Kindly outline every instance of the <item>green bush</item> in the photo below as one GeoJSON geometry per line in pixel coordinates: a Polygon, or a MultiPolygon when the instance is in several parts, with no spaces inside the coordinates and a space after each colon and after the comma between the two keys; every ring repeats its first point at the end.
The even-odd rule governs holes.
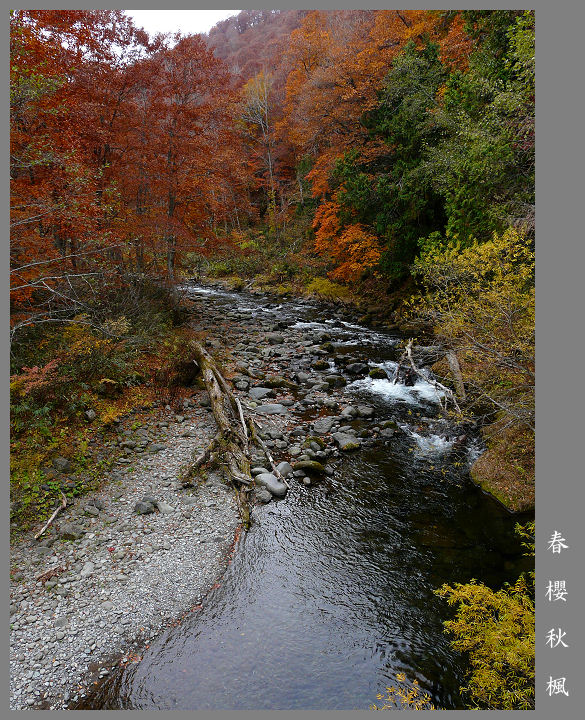
{"type": "MultiPolygon", "coordinates": [[[[501,590],[495,591],[473,580],[467,584],[444,585],[435,592],[452,606],[457,606],[455,618],[444,623],[446,632],[454,636],[452,647],[458,651],[467,653],[471,665],[467,685],[461,689],[468,697],[472,707],[491,710],[517,710],[534,709],[535,643],[534,572],[520,575],[514,586],[505,585],[501,590]]],[[[529,541],[524,543],[530,550],[529,555],[534,555],[534,522],[523,526],[517,525],[517,533],[529,541]]]]}

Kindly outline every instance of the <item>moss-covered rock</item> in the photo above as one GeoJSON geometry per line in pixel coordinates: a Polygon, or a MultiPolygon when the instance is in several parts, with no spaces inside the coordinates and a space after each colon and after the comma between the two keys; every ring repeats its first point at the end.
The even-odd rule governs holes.
{"type": "Polygon", "coordinates": [[[320,475],[324,474],[324,466],[320,463],[316,461],[310,460],[297,461],[293,466],[294,471],[301,470],[309,474],[316,474],[320,475]]]}
{"type": "Polygon", "coordinates": [[[374,367],[373,369],[369,371],[369,377],[373,378],[374,379],[388,379],[388,376],[386,372],[383,368],[378,367],[374,367]]]}
{"type": "Polygon", "coordinates": [[[304,449],[305,448],[310,446],[312,442],[315,442],[321,449],[321,450],[325,449],[326,445],[326,444],[322,438],[315,436],[308,436],[303,444],[304,449]]]}

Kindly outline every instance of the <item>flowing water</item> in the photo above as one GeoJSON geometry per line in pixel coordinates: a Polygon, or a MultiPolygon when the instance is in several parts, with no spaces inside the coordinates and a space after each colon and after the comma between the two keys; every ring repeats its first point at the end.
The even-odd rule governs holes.
{"type": "MultiPolygon", "coordinates": [[[[494,587],[515,578],[526,565],[513,529],[517,520],[471,484],[467,469],[478,453],[477,444],[469,440],[465,447],[456,447],[443,422],[428,423],[438,410],[437,395],[432,385],[420,380],[412,387],[368,378],[351,383],[341,391],[348,402],[360,400],[376,407],[376,423],[392,417],[404,432],[387,442],[346,456],[337,464],[334,477],[308,487],[294,482],[286,498],[255,509],[252,528],[243,538],[221,584],[208,595],[204,607],[178,626],[162,633],[145,652],[141,663],[129,665],[104,682],[82,707],[87,709],[180,710],[220,709],[366,709],[401,671],[411,680],[417,679],[439,708],[462,708],[458,688],[464,681],[465,664],[441,630],[449,608],[432,591],[443,583],[465,582],[474,577],[494,587]]],[[[268,299],[194,287],[191,291],[213,307],[219,320],[230,312],[249,313],[251,320],[288,323],[289,327],[328,330],[339,352],[359,351],[391,375],[395,368],[397,337],[329,317],[322,306],[294,302],[271,305],[268,299]]]]}

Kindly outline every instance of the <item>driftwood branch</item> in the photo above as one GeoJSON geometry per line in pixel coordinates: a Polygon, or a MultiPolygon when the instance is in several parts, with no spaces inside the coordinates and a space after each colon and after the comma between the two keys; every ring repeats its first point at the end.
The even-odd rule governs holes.
{"type": "MultiPolygon", "coordinates": [[[[449,388],[437,381],[428,378],[418,369],[414,363],[412,356],[412,339],[410,339],[405,349],[405,354],[413,371],[421,378],[433,386],[437,390],[441,390],[450,401],[458,412],[461,413],[461,411],[454,393],[449,388]]],[[[442,404],[444,408],[447,406],[442,404]]]]}
{"type": "Polygon", "coordinates": [[[61,492],[62,501],[60,506],[58,506],[40,532],[35,535],[34,538],[36,540],[45,532],[52,523],[60,511],[66,508],[67,502],[65,495],[61,492]]]}

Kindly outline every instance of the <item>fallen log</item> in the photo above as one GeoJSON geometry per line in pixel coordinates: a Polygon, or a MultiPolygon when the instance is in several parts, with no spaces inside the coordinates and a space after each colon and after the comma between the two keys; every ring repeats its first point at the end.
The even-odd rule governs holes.
{"type": "Polygon", "coordinates": [[[289,488],[289,484],[279,471],[266,445],[258,433],[253,420],[246,417],[241,402],[233,393],[214,360],[201,344],[195,341],[190,345],[194,359],[200,367],[204,384],[209,395],[211,408],[218,430],[217,434],[211,441],[206,449],[197,456],[183,470],[179,479],[184,486],[193,485],[193,478],[205,463],[223,465],[236,493],[236,500],[245,527],[249,528],[250,518],[247,494],[253,482],[250,471],[250,444],[255,443],[264,453],[271,465],[275,475],[289,488]]]}

